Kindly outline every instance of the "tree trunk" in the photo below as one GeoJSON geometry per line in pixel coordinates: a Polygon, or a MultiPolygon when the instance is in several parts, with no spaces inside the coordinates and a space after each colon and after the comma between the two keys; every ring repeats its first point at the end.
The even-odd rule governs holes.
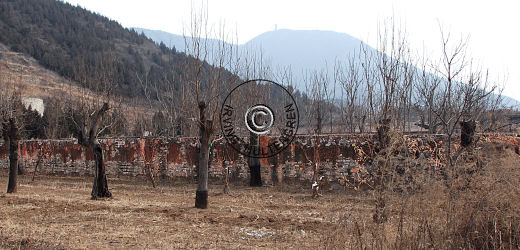
{"type": "Polygon", "coordinates": [[[223,160],[222,163],[222,167],[225,171],[224,182],[224,187],[223,192],[224,194],[228,194],[230,193],[229,180],[229,166],[226,166],[225,160],[223,160]]]}
{"type": "Polygon", "coordinates": [[[260,163],[259,158],[251,158],[251,156],[248,160],[248,162],[250,170],[250,186],[253,187],[261,187],[262,185],[261,172],[261,167],[260,163]]]}
{"type": "Polygon", "coordinates": [[[195,208],[206,209],[208,205],[208,174],[209,152],[209,144],[211,133],[210,131],[213,125],[211,120],[204,120],[204,125],[200,126],[200,132],[201,136],[200,143],[200,147],[198,163],[198,185],[196,193],[195,208]]]}
{"type": "Polygon", "coordinates": [[[153,188],[156,188],[156,183],[153,173],[153,169],[151,165],[152,164],[147,164],[147,166],[145,166],[145,170],[146,174],[150,180],[152,184],[153,188]]]}
{"type": "Polygon", "coordinates": [[[312,186],[312,196],[313,198],[317,198],[319,196],[319,192],[320,184],[321,181],[319,177],[320,163],[319,151],[320,143],[320,138],[319,134],[315,134],[315,142],[313,156],[313,160],[314,164],[313,169],[312,186]]]}
{"type": "Polygon", "coordinates": [[[38,157],[33,173],[31,182],[34,182],[36,173],[37,173],[38,166],[40,165],[42,157],[42,149],[40,148],[38,155],[38,157]]]}
{"type": "Polygon", "coordinates": [[[471,121],[463,121],[460,123],[461,127],[461,146],[464,147],[470,146],[473,142],[473,139],[476,127],[476,124],[474,120],[469,120],[471,121]]]}
{"type": "Polygon", "coordinates": [[[9,173],[8,182],[7,193],[12,193],[16,192],[17,188],[18,161],[18,147],[19,133],[15,118],[10,118],[6,125],[4,123],[4,137],[9,143],[9,173]]]}
{"type": "MultiPolygon", "coordinates": [[[[248,160],[248,164],[250,171],[250,186],[253,187],[258,187],[262,186],[261,172],[261,168],[260,159],[258,158],[249,157],[248,160]]],[[[259,147],[259,137],[256,133],[250,132],[250,145],[259,147]]]]}
{"type": "Polygon", "coordinates": [[[316,113],[317,115],[317,116],[316,133],[321,134],[322,128],[322,117],[320,107],[320,105],[318,104],[316,113]]]}
{"type": "Polygon", "coordinates": [[[390,124],[391,120],[389,119],[382,119],[381,121],[380,119],[377,129],[377,137],[379,144],[380,142],[380,147],[381,149],[385,148],[389,145],[390,141],[390,134],[389,136],[390,128],[390,124]]]}
{"type": "Polygon", "coordinates": [[[18,141],[17,139],[13,139],[13,137],[10,137],[9,142],[9,171],[8,184],[7,193],[12,193],[16,192],[17,188],[17,184],[18,164],[18,141]]]}
{"type": "Polygon", "coordinates": [[[317,198],[319,197],[319,193],[320,183],[318,174],[319,170],[319,166],[318,162],[315,162],[313,168],[313,172],[312,183],[311,188],[312,186],[312,196],[313,198],[317,198]]]}
{"type": "Polygon", "coordinates": [[[94,182],[91,195],[92,199],[104,198],[108,198],[112,197],[112,195],[108,188],[107,180],[103,158],[103,152],[100,145],[97,141],[95,144],[90,147],[93,152],[95,161],[95,175],[94,182]]]}
{"type": "MultiPolygon", "coordinates": [[[[364,133],[365,124],[366,116],[366,115],[362,115],[362,116],[359,122],[359,131],[360,133],[364,133]]],[[[354,127],[354,131],[355,133],[355,129],[354,127]]]]}

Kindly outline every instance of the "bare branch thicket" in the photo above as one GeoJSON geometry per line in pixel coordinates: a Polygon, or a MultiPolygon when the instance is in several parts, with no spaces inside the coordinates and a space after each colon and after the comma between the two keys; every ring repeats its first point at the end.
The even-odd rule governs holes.
{"type": "MultiPolygon", "coordinates": [[[[295,84],[296,84],[295,80],[295,77],[293,76],[293,72],[290,65],[287,66],[277,67],[276,68],[272,70],[274,71],[271,76],[275,82],[279,83],[284,86],[293,97],[298,105],[301,104],[301,99],[300,92],[296,89],[295,84]]],[[[287,100],[291,97],[289,97],[284,95],[284,98],[283,103],[286,103],[292,100],[287,100]]]]}
{"type": "Polygon", "coordinates": [[[417,101],[417,107],[420,121],[414,124],[426,130],[431,134],[435,134],[438,133],[440,125],[439,119],[433,112],[439,108],[441,99],[440,94],[441,87],[439,78],[429,72],[430,68],[428,64],[431,63],[423,57],[421,64],[420,71],[415,82],[417,91],[415,93],[415,98],[417,101]]]}
{"type": "Polygon", "coordinates": [[[337,103],[335,99],[337,83],[334,78],[330,79],[328,71],[328,66],[326,62],[325,69],[326,69],[324,73],[326,77],[326,81],[322,81],[322,86],[324,94],[324,100],[325,106],[323,111],[326,115],[328,112],[328,116],[329,117],[325,116],[329,123],[329,133],[334,133],[334,121],[337,116],[335,111],[337,110],[336,103],[337,103]]]}
{"type": "Polygon", "coordinates": [[[328,86],[329,82],[327,69],[323,69],[321,70],[307,71],[304,75],[303,80],[305,88],[305,92],[308,96],[310,102],[305,108],[307,114],[306,119],[306,128],[309,133],[316,133],[321,134],[323,131],[324,122],[326,113],[327,96],[331,96],[325,93],[329,90],[328,86]]]}
{"type": "MultiPolygon", "coordinates": [[[[312,104],[314,103],[311,98],[307,98],[306,99],[303,107],[301,107],[304,111],[302,114],[300,123],[304,130],[303,132],[308,134],[311,133],[314,121],[313,118],[313,114],[312,110],[314,105],[312,104]]],[[[308,97],[311,93],[312,87],[312,83],[311,72],[307,71],[302,74],[302,80],[304,87],[304,93],[306,97],[308,97]]]]}
{"type": "Polygon", "coordinates": [[[399,118],[399,107],[398,105],[400,92],[400,88],[403,86],[405,74],[405,54],[407,51],[407,45],[404,31],[399,27],[397,27],[392,19],[390,24],[385,23],[382,29],[378,33],[377,47],[378,51],[375,55],[376,68],[378,75],[378,81],[376,81],[381,91],[381,106],[379,111],[380,113],[377,122],[390,119],[392,124],[395,126],[399,118]]]}
{"type": "MultiPolygon", "coordinates": [[[[414,102],[413,90],[416,72],[412,63],[410,51],[407,44],[405,30],[397,26],[392,19],[378,28],[377,44],[376,51],[362,42],[358,54],[347,59],[348,64],[341,68],[340,72],[335,74],[342,85],[347,94],[347,104],[351,105],[350,112],[354,111],[355,106],[360,106],[359,115],[354,115],[358,121],[366,120],[368,124],[368,131],[374,131],[374,125],[378,126],[386,122],[393,127],[410,130],[411,112],[414,102]],[[359,98],[358,104],[354,102],[355,98],[359,98]],[[357,95],[353,93],[363,91],[357,95]]],[[[365,122],[358,124],[358,129],[365,131],[365,122]]]]}
{"type": "Polygon", "coordinates": [[[374,120],[375,121],[377,120],[376,115],[376,105],[378,101],[378,95],[375,93],[376,89],[377,74],[375,65],[375,61],[373,53],[370,47],[366,44],[362,43],[360,46],[359,60],[361,64],[361,72],[363,84],[366,92],[366,97],[363,98],[363,105],[365,111],[367,115],[368,127],[368,131],[373,131],[374,120]]]}
{"type": "Polygon", "coordinates": [[[413,94],[415,90],[415,83],[417,75],[417,71],[415,66],[412,60],[412,56],[408,48],[404,53],[403,60],[400,69],[402,76],[401,82],[398,86],[398,99],[397,108],[398,112],[397,117],[396,124],[399,128],[399,121],[403,122],[400,124],[402,132],[411,131],[411,124],[414,119],[412,112],[413,107],[416,101],[413,94]]]}
{"type": "Polygon", "coordinates": [[[336,60],[334,70],[334,81],[338,83],[342,90],[340,108],[341,106],[341,119],[345,124],[348,131],[352,133],[356,132],[356,128],[362,133],[364,132],[365,122],[367,116],[366,109],[363,108],[363,101],[366,101],[366,96],[361,92],[360,88],[362,83],[360,67],[360,63],[356,60],[355,56],[348,56],[346,64],[336,60]]]}

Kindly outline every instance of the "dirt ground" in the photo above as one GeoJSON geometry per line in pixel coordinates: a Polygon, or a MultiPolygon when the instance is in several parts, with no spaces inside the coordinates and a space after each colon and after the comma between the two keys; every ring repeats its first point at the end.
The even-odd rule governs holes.
{"type": "MultiPolygon", "coordinates": [[[[211,204],[207,210],[194,209],[194,203],[196,186],[192,184],[174,184],[153,188],[147,183],[133,183],[127,180],[109,180],[109,186],[115,198],[107,200],[90,200],[91,180],[79,178],[57,178],[41,177],[32,182],[29,177],[21,176],[17,194],[0,194],[0,247],[20,248],[203,248],[322,248],[327,234],[339,220],[345,219],[346,213],[355,213],[362,216],[373,207],[367,198],[359,194],[325,194],[317,200],[311,198],[310,192],[292,187],[270,187],[252,188],[244,186],[234,186],[230,195],[222,193],[222,186],[212,185],[209,192],[211,204]]],[[[6,189],[7,178],[4,176],[0,178],[0,190],[6,189]]]]}
{"type": "Polygon", "coordinates": [[[459,155],[457,166],[449,171],[417,171],[410,167],[410,177],[395,175],[386,181],[385,188],[361,191],[347,190],[325,191],[316,199],[311,198],[310,185],[302,186],[283,185],[254,188],[243,185],[232,185],[230,194],[224,194],[222,185],[210,184],[208,210],[194,209],[196,185],[184,182],[162,183],[155,189],[148,182],[126,179],[109,179],[109,186],[115,198],[104,200],[90,200],[92,178],[67,178],[39,176],[33,183],[30,176],[19,176],[18,193],[6,194],[7,179],[6,175],[0,177],[0,248],[29,249],[193,249],[421,249],[520,249],[520,158],[516,144],[505,142],[481,142],[474,148],[459,155]]]}

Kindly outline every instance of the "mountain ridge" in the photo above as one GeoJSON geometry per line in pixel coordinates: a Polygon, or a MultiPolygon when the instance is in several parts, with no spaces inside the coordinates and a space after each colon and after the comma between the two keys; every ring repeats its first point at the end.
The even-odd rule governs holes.
{"type": "MultiPolygon", "coordinates": [[[[345,33],[323,30],[303,30],[279,29],[264,32],[244,43],[237,45],[242,50],[252,49],[253,50],[261,50],[263,56],[276,67],[290,67],[295,81],[294,86],[301,91],[305,91],[305,87],[302,82],[303,74],[309,71],[314,71],[327,70],[330,77],[332,70],[328,70],[334,63],[338,59],[346,59],[350,55],[357,53],[362,46],[369,49],[373,53],[379,53],[376,49],[368,45],[359,39],[345,33]]],[[[149,30],[141,28],[130,28],[142,33],[157,42],[165,42],[165,39],[170,39],[172,45],[182,50],[184,45],[184,37],[180,35],[170,33],[158,30],[149,30]]],[[[520,101],[502,94],[505,106],[520,107],[520,101]]],[[[210,42],[216,43],[218,39],[209,39],[210,42]]]]}
{"type": "MultiPolygon", "coordinates": [[[[268,31],[258,35],[246,42],[241,44],[233,44],[242,49],[261,49],[264,54],[265,51],[267,59],[272,59],[274,64],[285,64],[289,62],[294,63],[294,61],[284,59],[296,56],[287,54],[287,51],[301,56],[301,50],[305,48],[314,56],[310,58],[304,58],[304,63],[300,66],[297,62],[296,66],[304,69],[307,65],[324,67],[327,63],[332,64],[339,55],[345,56],[356,51],[362,44],[366,45],[364,42],[346,33],[342,33],[333,31],[317,30],[302,30],[280,29],[275,31],[268,31]],[[291,46],[283,46],[284,40],[291,40],[291,46]],[[295,46],[295,41],[304,41],[295,46]],[[327,47],[322,45],[327,43],[327,47]],[[337,48],[342,48],[339,52],[337,48]],[[315,60],[319,63],[314,64],[315,60]],[[319,56],[319,60],[315,59],[319,56]]],[[[181,51],[185,51],[184,36],[163,31],[132,27],[137,33],[142,33],[153,40],[157,43],[162,43],[181,51]]],[[[208,43],[216,43],[220,40],[209,38],[208,43]]]]}

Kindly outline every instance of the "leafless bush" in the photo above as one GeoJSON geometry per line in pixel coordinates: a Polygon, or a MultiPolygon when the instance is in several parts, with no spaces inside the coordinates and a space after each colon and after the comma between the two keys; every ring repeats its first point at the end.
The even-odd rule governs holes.
{"type": "Polygon", "coordinates": [[[430,179],[432,172],[427,169],[421,171],[411,168],[403,169],[401,174],[395,172],[395,167],[413,166],[421,162],[420,158],[414,159],[413,155],[404,155],[406,142],[401,136],[392,136],[390,147],[376,157],[374,162],[381,165],[378,169],[380,178],[376,178],[375,188],[366,194],[372,193],[375,206],[374,217],[355,217],[345,210],[345,215],[323,240],[327,248],[386,249],[423,249],[427,248],[442,249],[511,249],[520,247],[520,198],[520,186],[517,181],[520,175],[517,168],[519,157],[514,151],[514,145],[479,140],[475,147],[463,151],[458,158],[457,169],[451,178],[446,180],[439,174],[430,179]]]}

